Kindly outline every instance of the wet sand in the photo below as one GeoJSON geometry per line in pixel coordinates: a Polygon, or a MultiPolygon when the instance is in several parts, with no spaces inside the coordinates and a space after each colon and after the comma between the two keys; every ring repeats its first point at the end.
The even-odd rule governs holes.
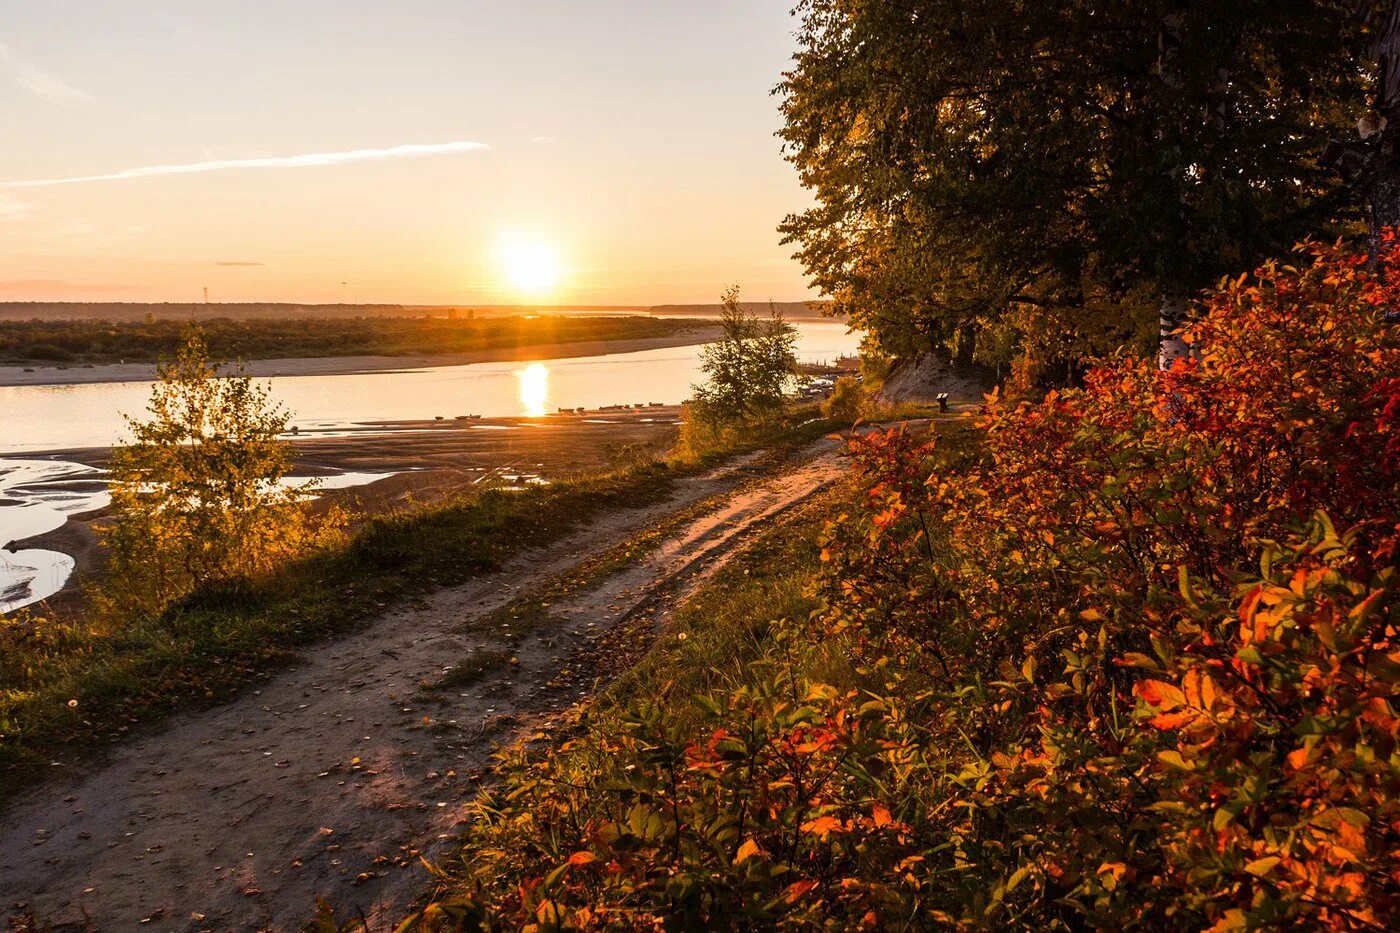
{"type": "MultiPolygon", "coordinates": [[[[381,355],[251,360],[245,364],[245,373],[257,377],[335,375],[387,372],[494,362],[523,362],[586,356],[607,355],[706,343],[718,339],[721,330],[716,326],[702,326],[694,329],[662,337],[541,344],[447,354],[381,355]]],[[[0,386],[66,385],[119,382],[146,382],[154,379],[156,367],[150,363],[124,363],[84,366],[57,366],[0,364],[0,386]]]]}
{"type": "MultiPolygon", "coordinates": [[[[623,411],[602,411],[537,418],[486,418],[473,420],[417,421],[359,424],[322,437],[306,433],[289,441],[298,453],[294,473],[299,476],[327,476],[349,472],[388,473],[395,474],[365,485],[329,491],[317,501],[340,505],[363,518],[415,503],[433,503],[488,482],[509,484],[534,478],[553,480],[656,456],[675,443],[681,410],[679,405],[623,411]]],[[[76,609],[82,581],[98,570],[100,552],[93,527],[107,515],[106,509],[73,516],[60,529],[15,542],[16,548],[52,550],[73,556],[78,566],[63,590],[47,602],[53,610],[76,609]]],[[[105,468],[110,457],[109,447],[25,453],[25,459],[55,459],[105,468]]]]}

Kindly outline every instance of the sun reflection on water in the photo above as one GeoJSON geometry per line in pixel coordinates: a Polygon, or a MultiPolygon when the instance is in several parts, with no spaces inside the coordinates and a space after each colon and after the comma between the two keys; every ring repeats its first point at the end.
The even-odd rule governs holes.
{"type": "Polygon", "coordinates": [[[549,369],[541,363],[536,362],[515,373],[519,381],[519,396],[523,414],[530,417],[540,417],[546,415],[549,392],[549,369]]]}

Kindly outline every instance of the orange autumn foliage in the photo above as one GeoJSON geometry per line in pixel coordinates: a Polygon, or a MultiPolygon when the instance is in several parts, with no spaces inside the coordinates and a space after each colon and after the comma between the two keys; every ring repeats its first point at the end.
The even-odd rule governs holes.
{"type": "Polygon", "coordinates": [[[898,429],[851,439],[857,501],[831,521],[823,538],[816,615],[780,625],[744,685],[694,697],[645,696],[621,718],[594,723],[559,750],[517,757],[467,836],[467,868],[447,895],[408,922],[411,928],[882,928],[1113,929],[1386,928],[1400,908],[1400,653],[1396,599],[1400,509],[1400,252],[1390,238],[1382,278],[1344,247],[1308,245],[1295,266],[1269,265],[1210,294],[1188,336],[1197,353],[1165,374],[1136,358],[1105,360],[1080,388],[1019,405],[993,397],[976,417],[975,444],[898,429]]]}

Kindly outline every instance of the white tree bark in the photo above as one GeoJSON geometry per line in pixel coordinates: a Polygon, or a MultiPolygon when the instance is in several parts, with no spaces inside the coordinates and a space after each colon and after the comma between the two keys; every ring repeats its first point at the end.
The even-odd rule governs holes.
{"type": "Polygon", "coordinates": [[[1169,369],[1176,360],[1189,355],[1189,347],[1178,332],[1185,321],[1189,305],[1187,299],[1181,296],[1164,296],[1162,300],[1159,321],[1159,351],[1158,358],[1159,368],[1163,370],[1169,369]]]}

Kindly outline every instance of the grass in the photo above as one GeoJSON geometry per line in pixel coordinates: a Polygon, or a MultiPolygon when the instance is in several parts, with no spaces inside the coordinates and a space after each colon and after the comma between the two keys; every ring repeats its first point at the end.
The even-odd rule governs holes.
{"type": "MultiPolygon", "coordinates": [[[[393,604],[496,568],[513,554],[554,542],[609,510],[644,507],[666,500],[677,478],[704,470],[723,458],[717,454],[696,460],[645,464],[606,474],[583,476],[516,492],[487,490],[440,505],[369,520],[344,544],[291,565],[269,578],[238,591],[202,593],[160,617],[106,629],[80,619],[53,619],[22,614],[0,620],[0,784],[16,784],[32,776],[57,752],[119,736],[137,723],[153,720],[185,707],[217,700],[294,657],[298,649],[361,624],[393,604]]],[[[781,459],[839,425],[810,418],[810,411],[800,411],[763,439],[771,447],[765,458],[781,459]]]]}
{"type": "MultiPolygon", "coordinates": [[[[599,693],[592,714],[606,716],[621,710],[636,699],[668,693],[678,697],[692,697],[720,685],[748,682],[749,665],[763,653],[776,620],[806,618],[817,606],[808,589],[819,565],[819,536],[831,511],[847,492],[839,487],[816,496],[782,518],[752,541],[740,548],[721,569],[675,611],[670,624],[633,666],[599,693]]],[[[694,706],[679,702],[671,707],[672,715],[681,721],[694,706]]]]}
{"type": "Polygon", "coordinates": [[[477,648],[466,659],[454,666],[443,675],[423,688],[424,692],[435,693],[465,689],[475,684],[487,673],[494,668],[509,661],[512,656],[510,651],[497,648],[477,648]]]}
{"type": "MultiPolygon", "coordinates": [[[[486,622],[489,627],[509,626],[513,631],[521,632],[546,619],[548,606],[569,594],[591,589],[612,575],[646,558],[679,529],[714,510],[734,496],[740,489],[732,489],[698,501],[674,512],[635,535],[580,563],[527,593],[517,597],[488,616],[486,622]]],[[[820,434],[805,425],[793,429],[746,467],[754,476],[746,482],[758,482],[780,469],[804,446],[832,429],[832,423],[823,421],[820,434]]],[[[723,458],[707,457],[698,462],[708,466],[723,458]]]]}
{"type": "MultiPolygon", "coordinates": [[[[590,701],[574,707],[550,733],[547,742],[529,738],[499,758],[501,793],[509,794],[525,776],[525,763],[542,757],[569,758],[551,773],[562,775],[601,773],[616,765],[608,738],[623,733],[626,710],[639,701],[674,698],[665,705],[667,721],[683,731],[704,719],[705,710],[691,699],[713,691],[753,683],[757,676],[753,665],[765,658],[781,619],[806,619],[818,606],[809,588],[821,564],[817,542],[830,514],[848,500],[850,490],[840,483],[779,517],[762,533],[736,550],[724,565],[675,610],[665,631],[652,631],[652,619],[636,619],[614,632],[613,643],[621,654],[632,654],[624,672],[599,690],[590,701]]],[[[445,890],[470,878],[475,848],[489,843],[490,820],[467,826],[459,859],[450,859],[439,866],[445,890]]]]}
{"type": "MultiPolygon", "coordinates": [[[[674,611],[667,631],[654,633],[650,617],[633,620],[610,635],[624,671],[600,689],[590,702],[575,708],[573,728],[606,734],[617,728],[617,717],[637,700],[666,695],[685,698],[754,684],[760,677],[752,666],[765,655],[780,619],[803,620],[818,607],[809,587],[820,567],[818,541],[829,517],[850,505],[850,489],[839,483],[778,518],[772,526],[735,551],[723,567],[674,611]]],[[[595,559],[596,566],[582,565],[578,575],[564,575],[501,609],[501,620],[520,625],[571,588],[591,585],[619,567],[621,558],[638,559],[648,552],[647,541],[664,539],[669,520],[595,559]]],[[[937,469],[960,472],[976,467],[982,455],[980,435],[967,418],[943,416],[938,423],[937,469]]],[[[809,650],[803,663],[823,665],[822,675],[840,683],[857,679],[841,657],[809,650]]],[[[668,704],[667,718],[679,725],[689,725],[704,712],[689,701],[668,704]]],[[[907,407],[899,411],[901,417],[920,418],[930,416],[926,409],[907,407]]],[[[713,503],[702,501],[678,519],[703,514],[713,503]]],[[[765,456],[782,457],[776,450],[765,456]]]]}

